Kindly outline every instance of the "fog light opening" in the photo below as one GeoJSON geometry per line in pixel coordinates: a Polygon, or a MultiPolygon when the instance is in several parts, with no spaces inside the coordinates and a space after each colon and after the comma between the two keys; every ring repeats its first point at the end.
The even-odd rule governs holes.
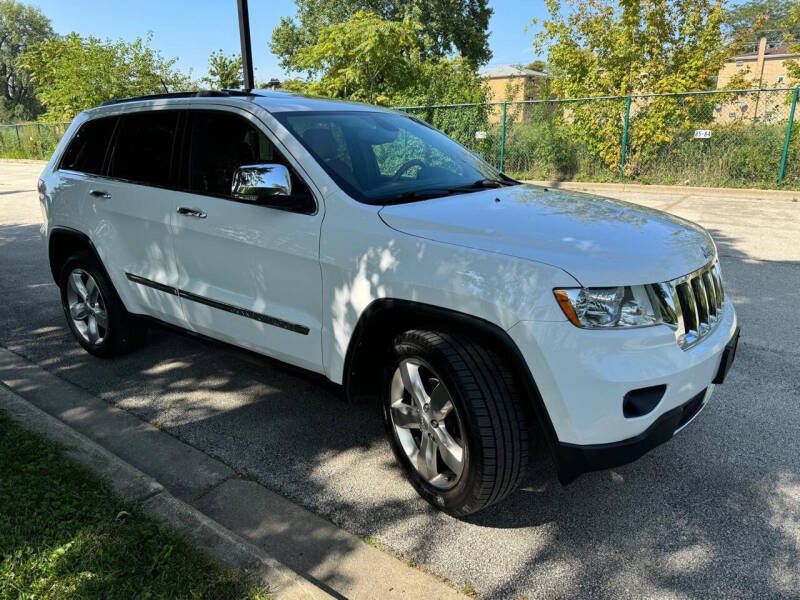
{"type": "Polygon", "coordinates": [[[628,392],[623,399],[623,414],[625,418],[632,418],[644,416],[652,411],[660,402],[666,390],[667,385],[663,384],[654,386],[636,389],[628,392]]]}

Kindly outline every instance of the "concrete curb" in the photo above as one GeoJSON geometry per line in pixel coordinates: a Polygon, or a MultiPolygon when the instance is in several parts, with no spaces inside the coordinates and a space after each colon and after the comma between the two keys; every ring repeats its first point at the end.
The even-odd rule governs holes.
{"type": "Polygon", "coordinates": [[[800,191],[756,189],[722,188],[713,188],[688,186],[648,185],[633,183],[602,183],[559,181],[547,181],[525,180],[525,182],[550,188],[577,191],[583,191],[596,194],[609,193],[671,194],[676,195],[712,197],[717,198],[760,199],[793,201],[800,200],[800,191]]]}
{"type": "Polygon", "coordinates": [[[68,447],[75,447],[86,439],[97,451],[76,458],[94,457],[89,466],[107,478],[123,497],[139,501],[143,508],[167,520],[190,536],[198,546],[227,563],[233,557],[232,567],[253,564],[265,571],[271,590],[281,589],[280,597],[295,598],[325,597],[362,599],[403,600],[410,598],[455,600],[465,596],[433,574],[410,566],[391,554],[366,544],[363,539],[342,529],[318,515],[254,481],[243,480],[232,468],[142,419],[99,398],[20,355],[0,346],[0,383],[12,391],[14,403],[7,394],[0,396],[0,410],[7,405],[30,421],[31,429],[43,421],[47,425],[43,433],[68,447]],[[306,593],[310,584],[317,595],[306,593]],[[247,549],[242,556],[237,547],[247,549]],[[296,586],[295,577],[304,585],[296,586]]]}
{"type": "Polygon", "coordinates": [[[140,471],[72,428],[28,402],[0,382],[0,408],[21,425],[44,436],[65,447],[68,455],[110,482],[114,491],[126,501],[137,504],[144,513],[157,517],[184,534],[209,555],[230,567],[250,570],[261,584],[266,586],[273,597],[290,600],[320,600],[334,598],[253,545],[194,508],[173,496],[156,480],[140,471]]]}

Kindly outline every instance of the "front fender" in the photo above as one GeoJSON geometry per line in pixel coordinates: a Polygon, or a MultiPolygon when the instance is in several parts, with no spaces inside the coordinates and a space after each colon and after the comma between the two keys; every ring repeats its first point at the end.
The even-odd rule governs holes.
{"type": "Polygon", "coordinates": [[[357,324],[364,311],[375,300],[388,298],[425,304],[477,317],[506,330],[521,320],[564,321],[564,316],[552,295],[552,288],[575,286],[576,280],[561,269],[524,259],[423,239],[391,229],[380,221],[373,207],[367,207],[343,221],[329,215],[323,226],[321,264],[323,279],[323,361],[326,375],[336,383],[342,383],[346,356],[357,324]]]}

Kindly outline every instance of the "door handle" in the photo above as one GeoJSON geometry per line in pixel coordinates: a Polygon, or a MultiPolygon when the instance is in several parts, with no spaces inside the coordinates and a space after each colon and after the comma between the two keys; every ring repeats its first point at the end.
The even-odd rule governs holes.
{"type": "Polygon", "coordinates": [[[109,199],[111,198],[111,194],[105,191],[96,189],[93,189],[89,192],[92,196],[105,199],[109,199]]]}
{"type": "Polygon", "coordinates": [[[204,219],[208,216],[206,213],[198,209],[194,209],[185,207],[181,207],[177,209],[177,213],[186,216],[191,216],[197,218],[204,219]]]}

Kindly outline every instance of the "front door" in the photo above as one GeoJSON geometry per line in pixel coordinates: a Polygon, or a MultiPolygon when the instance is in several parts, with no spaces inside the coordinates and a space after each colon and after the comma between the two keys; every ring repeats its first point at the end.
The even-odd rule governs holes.
{"type": "Polygon", "coordinates": [[[320,205],[314,214],[303,214],[232,199],[231,192],[233,173],[240,165],[282,163],[292,170],[293,193],[311,193],[296,171],[262,130],[257,119],[248,113],[221,109],[188,111],[183,150],[182,184],[186,191],[175,194],[173,210],[176,220],[174,242],[179,273],[177,284],[188,324],[197,332],[269,355],[315,371],[321,371],[321,273],[319,263],[319,238],[323,209],[320,205]]]}

